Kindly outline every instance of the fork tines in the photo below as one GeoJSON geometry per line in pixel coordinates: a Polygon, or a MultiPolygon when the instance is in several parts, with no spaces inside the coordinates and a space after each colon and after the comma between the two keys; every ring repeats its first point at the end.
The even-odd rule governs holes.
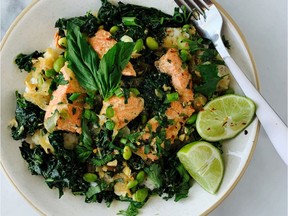
{"type": "Polygon", "coordinates": [[[203,15],[205,12],[205,10],[209,10],[209,8],[212,3],[210,0],[174,0],[177,5],[181,8],[184,5],[190,12],[194,12],[196,11],[203,15]]]}

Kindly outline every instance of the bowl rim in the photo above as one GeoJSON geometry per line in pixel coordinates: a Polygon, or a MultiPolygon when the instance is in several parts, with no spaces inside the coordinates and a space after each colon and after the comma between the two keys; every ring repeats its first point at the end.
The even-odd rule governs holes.
{"type": "MultiPolygon", "coordinates": [[[[211,206],[204,212],[200,215],[207,215],[219,206],[228,196],[232,192],[243,176],[247,169],[250,163],[258,142],[259,135],[260,129],[260,124],[261,123],[257,122],[256,132],[255,134],[255,138],[253,142],[251,150],[248,156],[245,164],[243,168],[236,179],[231,186],[220,199],[211,206]]],[[[259,91],[260,89],[259,75],[254,57],[246,39],[240,28],[234,20],[224,8],[218,3],[212,0],[221,13],[221,14],[225,16],[235,29],[238,35],[239,35],[248,54],[248,58],[251,60],[253,72],[254,72],[256,89],[259,91]]],[[[33,8],[36,4],[42,2],[39,0],[32,0],[30,4],[23,9],[21,13],[17,16],[8,29],[5,34],[1,41],[0,46],[0,52],[1,52],[9,36],[18,23],[26,14],[29,10],[33,8]]],[[[4,175],[14,187],[16,190],[36,211],[42,215],[45,215],[43,211],[39,208],[23,193],[21,191],[13,180],[9,175],[4,166],[0,157],[0,169],[4,175]]],[[[0,106],[0,111],[2,109],[0,106]]]]}

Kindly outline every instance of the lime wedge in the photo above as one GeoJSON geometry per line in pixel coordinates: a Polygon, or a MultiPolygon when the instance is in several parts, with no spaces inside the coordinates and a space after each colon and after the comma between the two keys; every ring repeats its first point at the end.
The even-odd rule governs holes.
{"type": "Polygon", "coordinates": [[[196,122],[196,127],[197,131],[202,138],[208,141],[218,141],[235,137],[239,133],[250,124],[255,114],[256,107],[253,101],[249,98],[233,94],[229,94],[217,98],[209,102],[204,106],[203,110],[199,112],[196,122]]]}
{"type": "Polygon", "coordinates": [[[178,158],[185,168],[195,181],[207,191],[212,194],[215,194],[218,190],[223,178],[224,170],[224,166],[220,151],[216,147],[209,143],[204,141],[197,141],[186,145],[179,150],[177,154],[178,158]]]}

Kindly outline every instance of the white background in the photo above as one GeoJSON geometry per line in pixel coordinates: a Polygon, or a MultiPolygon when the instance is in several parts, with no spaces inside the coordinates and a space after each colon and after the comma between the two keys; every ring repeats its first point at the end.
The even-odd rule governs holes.
{"type": "MultiPolygon", "coordinates": [[[[261,93],[285,122],[287,123],[287,0],[276,0],[272,1],[266,0],[218,0],[222,7],[229,13],[239,26],[247,40],[250,47],[255,58],[259,74],[261,93]]],[[[287,168],[275,151],[263,129],[261,128],[257,146],[253,157],[247,170],[237,186],[218,208],[213,211],[210,215],[215,216],[244,216],[287,216],[287,168]]],[[[17,215],[26,216],[34,216],[39,215],[15,189],[1,171],[1,216],[13,216],[17,215]]],[[[1,40],[15,18],[32,0],[1,0],[1,40]]]]}

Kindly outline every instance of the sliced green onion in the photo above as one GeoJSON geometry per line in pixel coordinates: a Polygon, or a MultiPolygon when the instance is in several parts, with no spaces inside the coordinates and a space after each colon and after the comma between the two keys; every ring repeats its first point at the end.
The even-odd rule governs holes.
{"type": "Polygon", "coordinates": [[[73,93],[68,99],[73,102],[74,101],[82,94],[80,93],[73,93]]]}
{"type": "Polygon", "coordinates": [[[190,53],[186,50],[181,50],[180,53],[180,58],[181,58],[183,62],[185,62],[191,59],[191,57],[190,53]]]}
{"type": "Polygon", "coordinates": [[[138,96],[140,93],[138,89],[136,88],[131,88],[129,89],[131,93],[132,92],[135,96],[138,96]]]}
{"type": "Polygon", "coordinates": [[[188,33],[190,28],[192,27],[188,24],[185,24],[182,28],[183,33],[184,32],[187,32],[188,33]]]}
{"type": "Polygon", "coordinates": [[[115,91],[115,95],[118,97],[120,97],[124,96],[123,90],[120,88],[119,88],[115,91]]]}
{"type": "Polygon", "coordinates": [[[179,99],[179,95],[178,92],[176,92],[172,93],[166,94],[166,98],[164,102],[165,103],[170,103],[174,101],[177,101],[179,99]]]}
{"type": "Polygon", "coordinates": [[[122,17],[122,23],[127,26],[140,26],[136,23],[137,19],[136,17],[122,17]]]}
{"type": "Polygon", "coordinates": [[[197,113],[192,114],[188,119],[187,118],[186,124],[191,124],[195,123],[195,122],[197,118],[197,113]]]}

